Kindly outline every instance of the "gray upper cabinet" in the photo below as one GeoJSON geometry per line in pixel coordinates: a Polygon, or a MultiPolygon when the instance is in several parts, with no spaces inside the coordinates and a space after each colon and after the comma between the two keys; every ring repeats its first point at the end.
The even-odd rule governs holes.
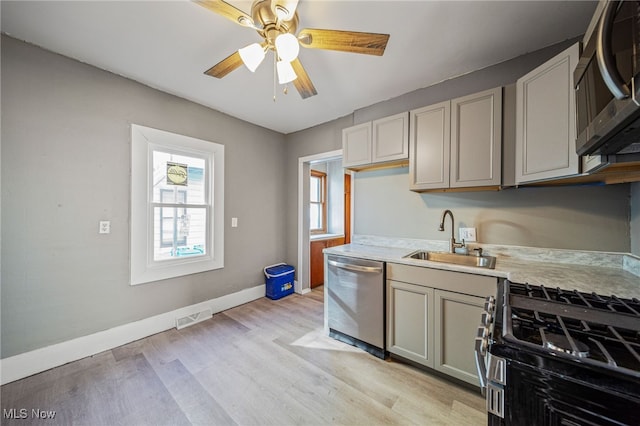
{"type": "Polygon", "coordinates": [[[501,162],[502,88],[497,88],[410,111],[409,158],[410,189],[415,191],[438,190],[452,188],[498,187],[501,183],[501,162]]]}
{"type": "Polygon", "coordinates": [[[351,127],[343,130],[343,167],[348,168],[361,168],[400,161],[405,161],[408,157],[408,112],[398,114],[351,127]]]}
{"type": "Polygon", "coordinates": [[[522,183],[550,179],[577,174],[579,170],[579,160],[575,146],[575,100],[573,88],[573,73],[579,58],[579,42],[572,46],[519,79],[516,84],[516,183],[522,183]]]}
{"type": "Polygon", "coordinates": [[[409,162],[410,190],[419,190],[443,188],[449,188],[450,146],[450,101],[440,103],[410,111],[409,162]]]}
{"type": "Polygon", "coordinates": [[[371,136],[372,123],[369,122],[343,129],[342,133],[343,149],[343,167],[360,166],[370,164],[372,159],[371,136]]]}
{"type": "Polygon", "coordinates": [[[502,87],[451,100],[452,108],[450,188],[468,187],[499,186],[501,182],[502,100],[502,87]]]}

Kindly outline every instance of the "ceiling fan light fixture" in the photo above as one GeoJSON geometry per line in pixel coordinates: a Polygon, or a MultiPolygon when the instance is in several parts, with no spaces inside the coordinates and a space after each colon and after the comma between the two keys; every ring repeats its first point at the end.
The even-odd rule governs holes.
{"type": "Polygon", "coordinates": [[[277,61],[276,67],[277,65],[277,71],[279,84],[285,84],[295,80],[297,76],[290,62],[284,61],[277,61]]]}
{"type": "Polygon", "coordinates": [[[259,43],[254,43],[238,50],[238,52],[242,60],[245,65],[251,72],[255,72],[255,71],[260,64],[265,58],[265,50],[259,43]]]}
{"type": "Polygon", "coordinates": [[[275,45],[277,53],[280,59],[287,62],[290,62],[296,59],[299,53],[299,49],[300,47],[297,38],[292,34],[288,33],[284,33],[277,36],[275,40],[275,45]]]}
{"type": "Polygon", "coordinates": [[[254,22],[249,18],[245,16],[240,16],[237,18],[237,22],[241,25],[247,27],[254,27],[254,22]]]}
{"type": "Polygon", "coordinates": [[[279,20],[286,20],[291,15],[292,15],[288,9],[281,5],[276,5],[274,9],[276,9],[274,11],[276,15],[279,20]]]}

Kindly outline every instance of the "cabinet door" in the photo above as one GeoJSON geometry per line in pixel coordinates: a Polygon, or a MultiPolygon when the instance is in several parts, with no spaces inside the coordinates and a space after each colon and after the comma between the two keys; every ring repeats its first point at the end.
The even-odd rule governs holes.
{"type": "Polygon", "coordinates": [[[406,159],[408,158],[408,112],[399,114],[372,121],[372,136],[373,140],[372,151],[372,163],[406,159]]]}
{"type": "Polygon", "coordinates": [[[327,240],[320,240],[316,241],[311,241],[310,246],[310,287],[313,288],[323,284],[324,282],[324,257],[323,252],[324,248],[328,247],[327,240]]]}
{"type": "Polygon", "coordinates": [[[434,339],[432,331],[433,309],[433,288],[388,280],[387,285],[387,350],[393,353],[426,366],[433,367],[433,345],[434,339]]]}
{"type": "Polygon", "coordinates": [[[502,100],[502,87],[451,100],[451,160],[450,187],[461,187],[499,186],[501,182],[502,100]]]}
{"type": "Polygon", "coordinates": [[[371,122],[368,122],[348,128],[342,130],[343,146],[343,167],[357,166],[370,164],[372,160],[371,141],[371,122]]]}
{"type": "Polygon", "coordinates": [[[484,299],[480,297],[472,296],[436,289],[434,293],[435,299],[434,315],[435,339],[434,368],[437,370],[459,379],[475,385],[479,385],[475,362],[474,345],[477,328],[480,322],[484,299]]]}
{"type": "Polygon", "coordinates": [[[449,188],[450,140],[450,100],[438,104],[410,111],[410,132],[409,145],[410,152],[409,159],[410,189],[415,190],[449,188]]]}
{"type": "Polygon", "coordinates": [[[516,84],[517,95],[516,116],[516,182],[520,183],[548,179],[577,174],[579,170],[579,163],[575,145],[575,100],[573,86],[573,73],[579,57],[579,43],[571,47],[519,79],[516,84]]]}

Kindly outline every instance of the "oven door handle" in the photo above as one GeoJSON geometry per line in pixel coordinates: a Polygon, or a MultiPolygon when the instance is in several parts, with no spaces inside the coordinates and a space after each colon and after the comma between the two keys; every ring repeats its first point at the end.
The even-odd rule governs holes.
{"type": "Polygon", "coordinates": [[[602,77],[610,92],[619,100],[627,98],[631,95],[631,91],[621,76],[616,66],[615,59],[611,51],[611,35],[615,17],[619,6],[621,2],[617,0],[608,2],[605,7],[601,17],[598,29],[597,46],[596,51],[597,61],[602,77]]]}
{"type": "Polygon", "coordinates": [[[488,341],[488,331],[486,326],[478,326],[477,335],[475,339],[475,346],[474,351],[475,355],[475,359],[482,396],[486,396],[487,378],[486,358],[488,341]]]}

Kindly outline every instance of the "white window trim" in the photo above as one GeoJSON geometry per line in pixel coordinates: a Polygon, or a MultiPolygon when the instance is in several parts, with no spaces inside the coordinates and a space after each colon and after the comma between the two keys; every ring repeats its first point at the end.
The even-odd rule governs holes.
{"type": "Polygon", "coordinates": [[[130,284],[136,285],[181,276],[222,268],[224,263],[224,145],[219,144],[138,125],[131,124],[131,209],[130,232],[130,284]],[[152,171],[151,153],[154,147],[161,147],[211,159],[207,170],[213,170],[213,188],[210,188],[209,179],[206,183],[208,192],[212,189],[214,198],[210,197],[213,217],[208,230],[208,245],[206,255],[153,262],[153,237],[150,233],[149,221],[153,222],[153,214],[149,197],[149,188],[152,171]]]}

